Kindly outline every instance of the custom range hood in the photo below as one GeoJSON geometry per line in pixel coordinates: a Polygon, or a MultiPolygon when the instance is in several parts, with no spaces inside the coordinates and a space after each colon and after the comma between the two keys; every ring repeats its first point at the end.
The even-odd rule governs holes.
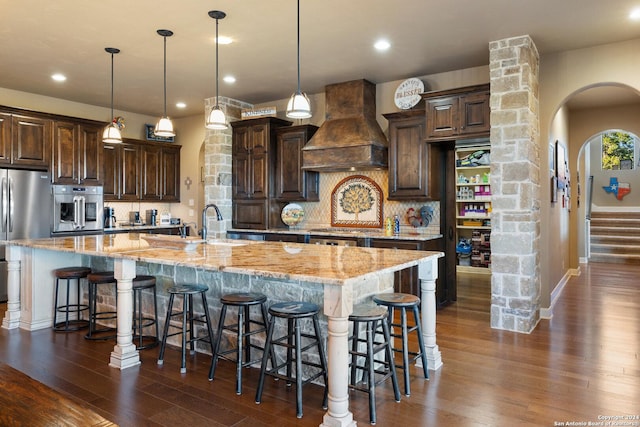
{"type": "Polygon", "coordinates": [[[325,121],[302,150],[303,165],[302,169],[306,170],[330,172],[381,169],[387,168],[387,160],[388,142],[376,120],[376,88],[374,84],[362,79],[353,81],[329,85],[325,87],[325,121]]]}

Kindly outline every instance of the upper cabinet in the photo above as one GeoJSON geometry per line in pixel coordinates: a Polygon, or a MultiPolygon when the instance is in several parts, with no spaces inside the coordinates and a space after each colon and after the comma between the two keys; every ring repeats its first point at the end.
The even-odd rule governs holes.
{"type": "Polygon", "coordinates": [[[424,137],[428,140],[435,141],[488,136],[490,131],[490,92],[489,85],[477,85],[448,90],[428,92],[421,95],[425,99],[426,117],[426,132],[424,137]]]}
{"type": "Polygon", "coordinates": [[[439,200],[440,194],[441,173],[440,152],[439,147],[428,142],[424,139],[425,129],[425,110],[409,110],[396,113],[384,114],[389,123],[389,149],[388,200],[413,200],[417,201],[432,200],[439,200]]]}
{"type": "Polygon", "coordinates": [[[277,155],[276,143],[277,139],[276,129],[291,125],[291,122],[273,117],[266,117],[232,122],[233,133],[232,138],[232,197],[233,203],[232,226],[236,228],[243,228],[264,229],[278,226],[280,212],[275,202],[274,179],[277,155]]]}
{"type": "Polygon", "coordinates": [[[51,169],[53,182],[59,184],[69,184],[102,185],[104,180],[103,171],[103,152],[102,143],[100,138],[104,125],[100,123],[83,122],[70,120],[66,121],[53,121],[53,152],[51,169]]]}
{"type": "Polygon", "coordinates": [[[11,111],[2,111],[0,115],[0,165],[44,169],[48,169],[50,156],[51,142],[51,119],[34,115],[19,113],[11,111]]]}
{"type": "Polygon", "coordinates": [[[275,199],[283,201],[319,201],[319,172],[302,171],[302,149],[319,127],[312,125],[301,125],[281,128],[277,130],[276,176],[275,182],[276,186],[275,199]]]}
{"type": "Polygon", "coordinates": [[[144,200],[148,201],[179,202],[180,198],[179,178],[180,174],[180,152],[181,146],[164,143],[155,143],[129,139],[125,139],[122,144],[104,144],[105,172],[104,195],[105,201],[135,201],[144,200]]]}

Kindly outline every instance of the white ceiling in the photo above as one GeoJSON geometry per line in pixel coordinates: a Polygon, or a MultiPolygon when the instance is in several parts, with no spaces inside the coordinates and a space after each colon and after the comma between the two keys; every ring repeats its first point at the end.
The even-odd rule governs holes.
{"type": "MultiPolygon", "coordinates": [[[[162,114],[163,42],[156,29],[167,28],[176,34],[167,40],[167,106],[169,117],[203,114],[203,99],[215,96],[215,21],[207,15],[210,10],[223,10],[228,16],[219,25],[220,35],[233,38],[234,44],[219,47],[220,75],[233,74],[238,80],[233,86],[220,81],[220,95],[255,103],[287,98],[296,89],[296,0],[186,0],[83,1],[71,0],[2,0],[0,10],[0,87],[108,107],[110,100],[110,58],[104,47],[118,47],[122,52],[115,56],[115,109],[151,115],[162,114]],[[56,72],[66,73],[68,80],[61,84],[51,80],[50,75],[56,72]],[[183,100],[189,106],[181,111],[173,105],[183,100]]],[[[634,6],[640,6],[640,0],[393,0],[301,0],[301,88],[308,93],[323,92],[324,85],[362,78],[378,83],[488,64],[488,42],[527,33],[533,38],[541,54],[631,39],[640,37],[640,22],[630,22],[626,17],[634,6]],[[380,37],[386,37],[393,45],[389,51],[380,54],[371,45],[380,37]]]]}

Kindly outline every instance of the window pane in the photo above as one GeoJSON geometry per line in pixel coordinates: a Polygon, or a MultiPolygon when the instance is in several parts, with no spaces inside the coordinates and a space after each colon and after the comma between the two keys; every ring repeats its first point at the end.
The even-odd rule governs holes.
{"type": "Polygon", "coordinates": [[[634,169],[634,152],[635,138],[629,133],[618,131],[607,132],[602,134],[602,170],[634,169]]]}

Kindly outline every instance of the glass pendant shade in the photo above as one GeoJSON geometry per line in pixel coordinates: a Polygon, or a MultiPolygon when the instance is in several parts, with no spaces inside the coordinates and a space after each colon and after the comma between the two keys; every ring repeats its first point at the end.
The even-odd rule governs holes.
{"type": "Polygon", "coordinates": [[[287,105],[287,110],[286,115],[288,118],[303,119],[312,117],[311,108],[309,99],[305,93],[301,92],[295,92],[291,97],[287,105]]]}
{"type": "Polygon", "coordinates": [[[207,118],[205,125],[206,129],[219,130],[223,130],[228,128],[228,125],[226,121],[226,117],[223,111],[216,104],[211,110],[207,118]]]}
{"type": "Polygon", "coordinates": [[[121,133],[116,123],[112,122],[106,127],[105,127],[102,138],[104,143],[122,143],[122,138],[121,133]]]}
{"type": "Polygon", "coordinates": [[[153,133],[157,136],[166,137],[172,137],[176,135],[173,129],[173,125],[170,119],[166,117],[162,117],[156,125],[153,133]]]}

